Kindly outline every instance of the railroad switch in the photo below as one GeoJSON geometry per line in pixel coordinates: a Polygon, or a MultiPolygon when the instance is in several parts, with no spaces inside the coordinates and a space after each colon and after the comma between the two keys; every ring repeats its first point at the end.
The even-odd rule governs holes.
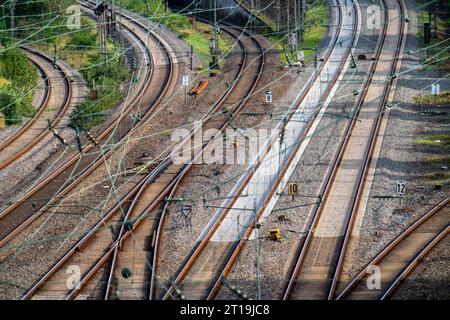
{"type": "Polygon", "coordinates": [[[281,230],[279,229],[271,229],[270,231],[269,238],[270,240],[275,241],[280,241],[281,237],[281,230]]]}

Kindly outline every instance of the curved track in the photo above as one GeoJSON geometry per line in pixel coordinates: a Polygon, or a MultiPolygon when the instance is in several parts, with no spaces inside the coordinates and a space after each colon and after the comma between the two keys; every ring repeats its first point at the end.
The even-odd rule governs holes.
{"type": "MultiPolygon", "coordinates": [[[[162,203],[163,198],[171,189],[187,172],[193,166],[193,161],[187,165],[173,165],[170,156],[155,169],[114,208],[82,239],[25,295],[23,299],[46,297],[61,294],[64,290],[55,290],[51,283],[57,283],[61,286],[66,278],[65,267],[76,261],[84,261],[82,268],[82,278],[78,289],[66,291],[64,296],[69,299],[83,296],[83,291],[92,289],[96,274],[99,269],[108,268],[105,264],[110,256],[113,256],[112,264],[109,268],[110,275],[106,291],[103,295],[106,299],[111,297],[111,291],[116,292],[114,279],[118,279],[115,275],[120,259],[126,252],[124,248],[132,241],[128,238],[133,230],[133,237],[139,236],[139,241],[147,241],[146,247],[149,247],[149,240],[148,236],[157,225],[157,217],[148,217],[149,212],[162,203]],[[119,228],[117,236],[111,237],[110,228],[119,228]],[[136,195],[130,207],[125,204],[136,195]],[[121,218],[121,211],[124,211],[125,218],[121,218]]],[[[234,114],[238,113],[246,103],[249,95],[255,87],[261,73],[263,62],[258,63],[257,78],[245,95],[236,96],[234,89],[239,80],[251,61],[243,54],[234,82],[211,109],[207,116],[203,120],[203,127],[223,129],[227,126],[228,117],[221,112],[222,105],[230,99],[238,99],[242,102],[237,104],[233,110],[234,114]]],[[[125,290],[120,290],[125,298],[138,298],[144,296],[148,285],[137,273],[133,275],[133,280],[136,284],[132,290],[132,295],[127,295],[125,290]]],[[[180,144],[179,149],[185,143],[190,141],[190,136],[180,144]]],[[[245,53],[244,47],[240,44],[241,53],[245,53]]],[[[135,258],[140,258],[140,249],[135,258]]],[[[145,267],[145,262],[140,261],[141,265],[145,267]]],[[[157,212],[152,214],[157,216],[157,212]]],[[[145,261],[145,256],[141,259],[145,261]]],[[[206,143],[202,150],[206,147],[206,143]]]]}
{"type": "Polygon", "coordinates": [[[395,74],[398,67],[398,63],[404,43],[404,8],[401,0],[397,4],[388,8],[388,3],[384,2],[385,21],[375,58],[371,65],[370,74],[358,99],[353,119],[348,124],[335,156],[332,166],[325,179],[321,189],[322,201],[313,208],[313,216],[308,233],[299,251],[299,255],[286,288],[283,299],[330,299],[334,297],[343,261],[359,202],[365,179],[375,145],[382,115],[389,97],[394,79],[391,75],[395,74]],[[394,50],[394,59],[392,59],[392,50],[394,50]],[[356,165],[348,166],[353,161],[356,165]],[[374,78],[381,81],[374,82],[374,78]]]}
{"type": "Polygon", "coordinates": [[[135,38],[144,52],[143,68],[142,77],[138,81],[138,88],[136,96],[125,107],[122,113],[105,129],[99,135],[95,137],[96,143],[89,142],[83,149],[83,153],[78,153],[72,157],[62,166],[27,193],[18,201],[0,213],[0,247],[4,246],[28,226],[51,206],[55,206],[58,201],[81,182],[103,163],[112,154],[114,147],[106,147],[110,145],[114,145],[137,130],[150,116],[159,105],[173,83],[175,78],[174,65],[174,59],[166,49],[166,44],[158,37],[152,34],[148,34],[142,30],[142,24],[124,15],[123,24],[135,38]],[[154,61],[153,57],[158,57],[158,61],[165,60],[163,67],[153,68],[150,62],[154,61]],[[129,114],[138,114],[143,115],[137,123],[129,114]],[[148,39],[146,44],[143,39],[148,39]]]}
{"type": "Polygon", "coordinates": [[[419,265],[421,260],[443,239],[447,236],[450,231],[450,198],[447,197],[404,231],[388,245],[347,284],[337,297],[337,299],[388,299],[395,291],[406,277],[419,265]],[[368,285],[369,278],[374,276],[375,267],[379,267],[380,283],[380,287],[378,288],[368,285]]]}
{"type": "MultiPolygon", "coordinates": [[[[180,296],[173,293],[177,291],[178,286],[183,285],[183,296],[188,299],[214,299],[220,288],[223,280],[229,272],[241,249],[250,235],[262,211],[261,209],[254,215],[251,222],[244,228],[243,233],[237,241],[211,241],[230,211],[242,192],[246,187],[250,180],[278,140],[278,136],[269,142],[264,150],[260,152],[260,156],[255,165],[248,169],[227,199],[217,215],[217,219],[208,227],[202,240],[187,259],[178,273],[172,285],[164,295],[163,299],[172,299],[180,296]]],[[[310,92],[314,92],[314,81],[319,78],[324,67],[331,56],[342,29],[342,8],[338,5],[338,26],[328,50],[319,69],[305,88],[302,94],[293,107],[293,111],[286,120],[287,124],[292,119],[310,92]]],[[[321,98],[325,100],[348,59],[344,59],[340,63],[334,79],[321,98]]],[[[280,170],[280,178],[293,158],[300,143],[298,143],[280,170]]],[[[276,189],[279,179],[278,179],[264,195],[263,207],[276,189]]],[[[353,31],[353,40],[357,32],[353,31]]],[[[347,50],[346,57],[351,53],[347,50]]],[[[240,211],[242,209],[234,209],[240,211]]]]}
{"type": "Polygon", "coordinates": [[[52,127],[56,127],[64,115],[66,115],[71,103],[72,91],[72,83],[69,76],[57,62],[55,69],[52,58],[36,50],[24,47],[21,48],[28,53],[30,59],[37,67],[42,75],[45,88],[44,98],[35,116],[31,119],[14,134],[4,141],[0,146],[0,170],[4,169],[24,155],[47,136],[53,133],[48,129],[49,123],[52,127]]]}

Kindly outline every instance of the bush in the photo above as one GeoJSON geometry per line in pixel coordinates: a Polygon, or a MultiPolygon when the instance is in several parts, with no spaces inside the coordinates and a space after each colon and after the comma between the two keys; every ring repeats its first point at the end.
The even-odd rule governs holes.
{"type": "Polygon", "coordinates": [[[85,49],[88,47],[92,47],[97,46],[98,38],[98,32],[93,21],[83,16],[81,20],[82,25],[80,30],[72,34],[69,43],[71,45],[78,49],[85,49]]]}
{"type": "Polygon", "coordinates": [[[0,110],[5,116],[5,122],[9,125],[21,122],[23,116],[33,116],[34,110],[31,106],[31,100],[27,97],[22,97],[10,86],[2,86],[0,89],[0,110]]]}
{"type": "Polygon", "coordinates": [[[32,106],[32,100],[34,89],[37,85],[38,75],[36,70],[27,57],[20,49],[9,49],[0,53],[0,78],[3,78],[7,84],[0,86],[0,110],[5,116],[6,124],[11,124],[20,123],[23,117],[29,117],[33,115],[35,110],[32,106]]]}
{"type": "MultiPolygon", "coordinates": [[[[104,117],[104,112],[116,106],[123,97],[123,93],[120,89],[121,84],[128,79],[129,75],[128,70],[122,62],[120,52],[114,48],[108,57],[108,61],[105,63],[100,60],[97,55],[90,57],[90,63],[86,65],[82,73],[88,84],[91,86],[95,80],[97,95],[97,99],[93,100],[89,99],[80,104],[72,114],[71,119],[72,124],[82,129],[89,129],[103,121],[104,117]]],[[[91,90],[95,89],[91,87],[91,90]]]]}
{"type": "Polygon", "coordinates": [[[36,86],[38,78],[38,75],[36,70],[27,57],[20,49],[10,49],[0,52],[0,77],[7,79],[11,82],[11,86],[24,93],[28,92],[36,86]]]}

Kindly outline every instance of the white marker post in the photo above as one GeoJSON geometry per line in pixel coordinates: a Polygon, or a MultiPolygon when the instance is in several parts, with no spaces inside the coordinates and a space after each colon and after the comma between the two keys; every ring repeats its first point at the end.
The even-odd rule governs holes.
{"type": "Polygon", "coordinates": [[[432,84],[431,88],[432,92],[432,93],[434,96],[435,106],[437,106],[437,95],[441,94],[440,93],[440,84],[432,84]]]}
{"type": "Polygon", "coordinates": [[[182,83],[184,87],[185,97],[185,110],[187,107],[187,87],[189,84],[189,75],[183,75],[182,83]]]}
{"type": "Polygon", "coordinates": [[[273,100],[273,98],[272,91],[268,90],[265,93],[265,97],[266,103],[271,104],[273,100]]]}
{"type": "Polygon", "coordinates": [[[404,181],[397,181],[396,184],[396,192],[398,196],[399,194],[400,200],[400,206],[401,204],[402,198],[406,193],[406,182],[404,181]]]}

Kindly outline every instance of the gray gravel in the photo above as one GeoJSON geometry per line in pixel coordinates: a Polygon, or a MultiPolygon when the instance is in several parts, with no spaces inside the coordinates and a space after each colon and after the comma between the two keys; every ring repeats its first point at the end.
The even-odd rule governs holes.
{"type": "MultiPolygon", "coordinates": [[[[264,72],[262,85],[266,85],[282,75],[284,77],[267,86],[273,91],[274,103],[271,110],[264,110],[264,94],[255,97],[256,101],[252,99],[244,112],[271,112],[275,115],[271,120],[267,115],[255,117],[241,116],[237,121],[239,129],[257,125],[261,128],[272,129],[279,123],[282,114],[286,111],[297,96],[313,72],[313,67],[310,63],[302,72],[288,72],[288,69],[268,63],[270,69],[264,72]]],[[[188,256],[201,232],[206,226],[217,209],[213,208],[202,208],[202,204],[194,203],[191,228],[174,228],[173,222],[167,223],[166,228],[171,230],[164,232],[158,275],[160,282],[165,285],[170,284],[170,279],[188,256]]],[[[282,268],[277,262],[285,261],[288,254],[284,249],[280,249],[280,243],[274,243],[263,239],[261,243],[261,251],[260,258],[263,281],[262,290],[265,294],[271,294],[278,285],[272,283],[281,279],[278,273],[282,268]]],[[[255,246],[253,242],[246,246],[238,259],[235,270],[229,279],[240,287],[244,287],[249,292],[249,296],[253,296],[254,288],[254,254],[255,246]]],[[[196,178],[192,180],[193,172],[188,176],[187,181],[179,191],[178,197],[182,196],[185,189],[188,194],[194,190],[202,190],[210,188],[218,181],[228,181],[228,177],[242,173],[243,167],[234,165],[232,166],[222,166],[220,177],[215,177],[212,173],[215,168],[209,168],[210,176],[206,179],[202,179],[199,184],[196,178]]],[[[263,226],[262,236],[266,236],[270,228],[276,225],[282,225],[282,230],[297,228],[290,221],[276,222],[278,214],[273,214],[263,226]]],[[[292,216],[288,211],[279,212],[294,221],[304,220],[307,213],[300,213],[294,209],[292,216]]],[[[220,195],[228,195],[234,185],[234,181],[220,189],[220,195]]],[[[294,233],[289,233],[288,238],[281,243],[295,243],[299,236],[294,233]]],[[[225,298],[235,299],[236,297],[232,295],[223,296],[221,292],[218,299],[225,298]]],[[[222,201],[208,202],[215,206],[220,205],[222,201]]],[[[322,41],[321,48],[330,41],[326,38],[322,41]]],[[[206,196],[216,195],[212,189],[206,196]]],[[[282,207],[289,206],[289,202],[283,202],[282,207]]],[[[176,212],[175,207],[169,212],[176,212]]],[[[343,94],[338,92],[337,96],[343,94]]],[[[262,93],[267,89],[262,89],[262,93]]],[[[316,162],[317,158],[311,162],[316,162]]],[[[304,203],[304,199],[299,202],[304,203]]]]}
{"type": "MultiPolygon", "coordinates": [[[[1,197],[0,210],[4,209],[8,203],[16,201],[32,186],[41,181],[51,173],[51,170],[47,170],[49,166],[53,165],[57,167],[67,158],[68,152],[63,152],[65,148],[54,135],[48,135],[35,146],[24,156],[19,159],[13,164],[0,172],[0,179],[9,183],[0,185],[0,191],[1,197]],[[66,156],[61,161],[50,162],[52,158],[63,154],[66,156]]],[[[70,106],[66,114],[70,114],[75,107],[83,100],[86,94],[86,86],[84,80],[78,72],[62,61],[58,61],[59,64],[73,81],[73,94],[70,106]]],[[[58,128],[59,134],[70,142],[74,142],[74,137],[73,130],[69,129],[68,126],[70,120],[68,116],[64,116],[59,123],[58,128]]]]}
{"type": "MultiPolygon", "coordinates": [[[[414,104],[414,97],[418,95],[420,91],[441,77],[440,73],[427,69],[420,68],[402,75],[399,79],[394,101],[400,107],[390,110],[388,121],[367,209],[362,225],[360,238],[352,242],[349,249],[354,255],[344,266],[344,276],[348,277],[358,271],[388,243],[403,230],[447,195],[450,189],[448,185],[439,190],[435,190],[434,186],[423,182],[423,175],[430,171],[430,165],[426,162],[432,157],[446,154],[444,150],[437,150],[433,148],[418,145],[414,142],[423,135],[438,132],[448,131],[448,119],[443,121],[435,117],[426,117],[419,113],[424,110],[414,104]],[[381,195],[391,195],[395,193],[396,181],[407,181],[407,192],[402,201],[396,200],[380,200],[372,197],[381,195]]],[[[409,14],[412,20],[407,38],[405,51],[419,48],[416,38],[417,28],[417,16],[414,10],[409,10],[409,14]]],[[[422,57],[419,53],[412,56],[406,55],[402,62],[402,72],[409,70],[419,64],[422,57]]],[[[449,80],[441,81],[441,87],[448,88],[449,80]]],[[[414,1],[408,1],[408,8],[414,8],[414,1]]],[[[430,93],[430,89],[426,89],[426,93],[430,93]]]]}

